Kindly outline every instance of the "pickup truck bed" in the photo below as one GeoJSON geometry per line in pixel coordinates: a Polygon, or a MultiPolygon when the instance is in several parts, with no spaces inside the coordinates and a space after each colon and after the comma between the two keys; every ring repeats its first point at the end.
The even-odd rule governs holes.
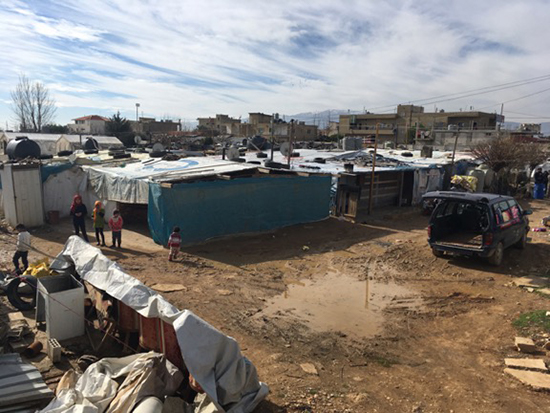
{"type": "Polygon", "coordinates": [[[435,244],[445,246],[451,246],[473,248],[482,248],[483,238],[482,234],[469,232],[457,232],[452,234],[446,235],[439,240],[436,241],[435,244]]]}

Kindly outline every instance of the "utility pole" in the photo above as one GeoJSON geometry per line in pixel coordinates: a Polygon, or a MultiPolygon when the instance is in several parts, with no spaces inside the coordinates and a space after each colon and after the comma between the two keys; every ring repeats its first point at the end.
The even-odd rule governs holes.
{"type": "Polygon", "coordinates": [[[293,151],[293,145],[294,125],[294,119],[291,119],[290,124],[289,141],[289,145],[288,164],[287,162],[289,169],[290,167],[291,159],[293,151]]]}
{"type": "Polygon", "coordinates": [[[370,215],[372,210],[373,202],[374,183],[375,177],[376,158],[377,154],[377,145],[379,134],[379,123],[377,123],[376,126],[376,132],[374,146],[374,152],[372,160],[372,165],[371,180],[369,190],[369,199],[368,214],[370,215]]]}
{"type": "Polygon", "coordinates": [[[271,121],[271,153],[270,160],[273,161],[274,151],[274,114],[272,114],[271,121]]]}

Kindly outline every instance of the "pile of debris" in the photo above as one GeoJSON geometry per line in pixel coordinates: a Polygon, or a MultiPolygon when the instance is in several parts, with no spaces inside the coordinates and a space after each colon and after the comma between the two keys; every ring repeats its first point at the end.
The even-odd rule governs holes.
{"type": "MultiPolygon", "coordinates": [[[[514,377],[523,383],[537,390],[550,390],[550,376],[549,371],[543,359],[539,358],[506,358],[505,363],[506,367],[504,372],[514,377]]],[[[524,337],[515,337],[515,343],[516,347],[519,352],[532,355],[545,355],[545,351],[537,346],[532,339],[524,337]]],[[[546,350],[550,349],[550,341],[545,346],[546,350]]]]}

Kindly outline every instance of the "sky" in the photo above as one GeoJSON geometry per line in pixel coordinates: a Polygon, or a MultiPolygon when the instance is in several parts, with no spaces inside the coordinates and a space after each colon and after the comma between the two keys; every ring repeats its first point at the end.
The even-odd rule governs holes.
{"type": "Polygon", "coordinates": [[[130,119],[136,118],[136,103],[140,104],[139,115],[161,118],[181,119],[184,125],[194,125],[196,118],[225,114],[235,118],[247,118],[249,112],[293,114],[334,110],[393,112],[398,103],[425,104],[425,110],[480,110],[499,113],[503,102],[506,120],[521,122],[545,122],[550,120],[550,0],[426,0],[422,1],[396,0],[280,0],[118,0],[114,1],[38,0],[31,1],[1,0],[0,10],[0,127],[16,128],[9,95],[21,74],[46,85],[57,103],[56,123],[65,124],[77,117],[94,114],[110,116],[117,111],[130,119]],[[474,92],[497,85],[514,86],[481,90],[483,94],[474,92]],[[431,98],[453,94],[450,98],[431,98]]]}

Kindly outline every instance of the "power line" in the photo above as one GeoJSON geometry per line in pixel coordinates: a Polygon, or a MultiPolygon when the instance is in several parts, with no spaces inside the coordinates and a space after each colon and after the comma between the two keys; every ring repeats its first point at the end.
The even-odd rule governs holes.
{"type": "MultiPolygon", "coordinates": [[[[550,80],[550,74],[542,76],[511,82],[480,88],[450,94],[446,94],[422,99],[412,100],[408,103],[421,103],[425,105],[430,104],[444,102],[487,93],[521,86],[540,82],[550,80]],[[446,98],[449,97],[449,99],[433,100],[436,99],[446,98]]],[[[399,104],[395,104],[382,106],[371,108],[373,110],[387,108],[393,108],[399,104]]]]}

